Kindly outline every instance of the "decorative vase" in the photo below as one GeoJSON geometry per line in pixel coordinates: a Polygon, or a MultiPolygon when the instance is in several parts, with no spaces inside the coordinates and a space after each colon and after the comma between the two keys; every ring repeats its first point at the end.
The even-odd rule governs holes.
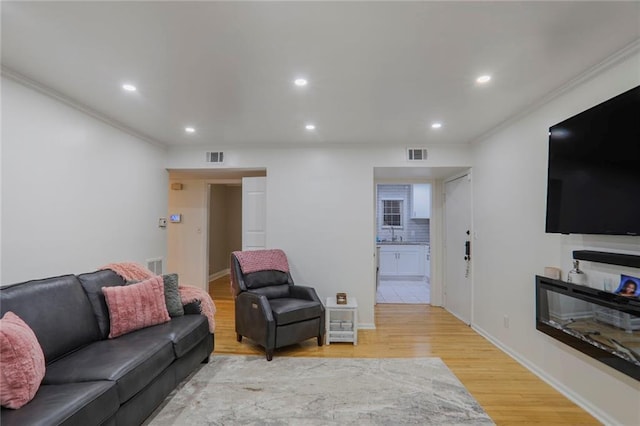
{"type": "Polygon", "coordinates": [[[588,285],[586,275],[583,271],[579,269],[579,261],[574,259],[573,264],[573,269],[568,272],[567,282],[580,285],[588,285]]]}

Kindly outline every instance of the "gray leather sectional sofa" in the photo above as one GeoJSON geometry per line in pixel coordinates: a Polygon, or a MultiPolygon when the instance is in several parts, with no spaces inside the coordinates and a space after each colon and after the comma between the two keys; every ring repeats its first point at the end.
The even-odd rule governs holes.
{"type": "Polygon", "coordinates": [[[124,285],[124,280],[110,269],[81,275],[69,275],[25,282],[0,288],[0,315],[12,311],[26,322],[34,332],[44,352],[46,364],[45,377],[33,400],[17,410],[1,408],[0,422],[3,426],[20,425],[139,425],[159,406],[168,394],[202,362],[208,362],[214,346],[214,336],[210,333],[206,316],[195,313],[172,318],[169,322],[135,331],[109,340],[109,315],[101,287],[124,285]]]}

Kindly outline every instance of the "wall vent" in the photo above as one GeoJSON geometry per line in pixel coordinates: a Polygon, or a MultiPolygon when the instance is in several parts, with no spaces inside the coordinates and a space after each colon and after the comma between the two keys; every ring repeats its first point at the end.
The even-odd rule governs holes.
{"type": "Polygon", "coordinates": [[[206,162],[211,163],[218,164],[222,164],[224,159],[224,153],[222,152],[206,152],[206,162]]]}
{"type": "Polygon", "coordinates": [[[419,148],[408,148],[407,151],[407,157],[408,161],[425,161],[427,158],[427,149],[419,148]]]}
{"type": "Polygon", "coordinates": [[[155,258],[153,259],[147,259],[146,261],[147,265],[147,269],[148,269],[156,275],[162,275],[163,271],[163,259],[161,258],[155,258]]]}

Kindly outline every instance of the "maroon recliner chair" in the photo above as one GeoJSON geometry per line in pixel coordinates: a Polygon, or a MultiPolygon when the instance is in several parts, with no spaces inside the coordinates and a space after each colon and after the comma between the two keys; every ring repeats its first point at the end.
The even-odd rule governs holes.
{"type": "Polygon", "coordinates": [[[235,297],[235,324],[238,343],[247,337],[265,348],[267,361],[272,361],[274,349],[298,343],[316,336],[318,345],[322,346],[325,330],[325,309],[314,288],[294,285],[289,269],[286,256],[282,250],[257,250],[255,251],[240,251],[231,253],[231,277],[232,291],[235,297]]]}

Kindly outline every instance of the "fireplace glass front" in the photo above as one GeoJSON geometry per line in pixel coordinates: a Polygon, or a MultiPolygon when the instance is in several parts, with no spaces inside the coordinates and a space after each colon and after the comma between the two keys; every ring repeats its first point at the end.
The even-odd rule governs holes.
{"type": "Polygon", "coordinates": [[[640,381],[640,300],[636,298],[629,298],[596,289],[539,276],[536,277],[537,312],[536,328],[540,331],[640,381]]]}

